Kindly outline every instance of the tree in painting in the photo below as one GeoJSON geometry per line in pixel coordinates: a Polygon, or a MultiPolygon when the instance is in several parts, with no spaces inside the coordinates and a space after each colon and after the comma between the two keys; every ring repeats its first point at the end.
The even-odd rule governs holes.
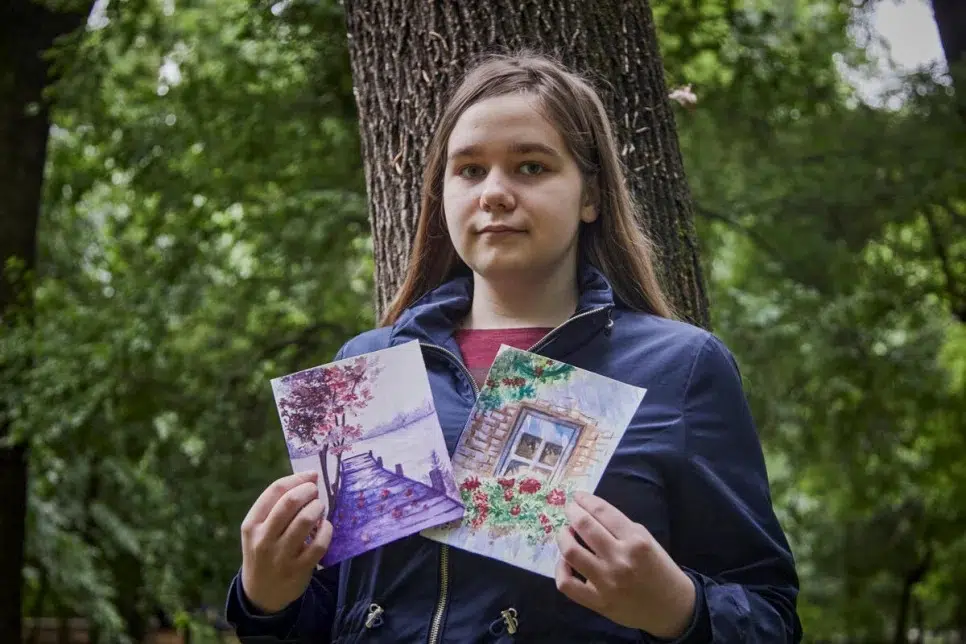
{"type": "Polygon", "coordinates": [[[429,475],[431,486],[455,498],[459,497],[459,492],[457,489],[449,467],[445,464],[435,449],[431,453],[431,466],[429,471],[429,475]]]}
{"type": "Polygon", "coordinates": [[[372,399],[372,385],[381,371],[380,363],[375,358],[362,356],[343,364],[299,372],[284,379],[283,384],[288,391],[280,398],[279,407],[286,440],[290,447],[300,451],[317,450],[330,511],[334,510],[339,489],[342,456],[351,450],[353,443],[362,437],[363,429],[361,424],[352,422],[372,399]],[[328,459],[330,452],[336,459],[334,470],[330,475],[328,459]]]}
{"type": "Polygon", "coordinates": [[[487,410],[496,409],[512,402],[536,397],[536,384],[545,384],[567,381],[575,370],[572,366],[556,362],[549,359],[515,350],[505,350],[498,355],[491,368],[483,390],[480,394],[480,408],[487,410]]]}

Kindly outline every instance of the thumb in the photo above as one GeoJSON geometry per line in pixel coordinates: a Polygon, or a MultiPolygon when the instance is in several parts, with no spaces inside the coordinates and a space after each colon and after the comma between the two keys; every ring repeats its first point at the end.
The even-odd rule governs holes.
{"type": "Polygon", "coordinates": [[[300,556],[300,562],[307,567],[311,567],[320,562],[328,550],[331,543],[333,532],[333,525],[327,520],[320,517],[320,525],[314,536],[300,556]]]}

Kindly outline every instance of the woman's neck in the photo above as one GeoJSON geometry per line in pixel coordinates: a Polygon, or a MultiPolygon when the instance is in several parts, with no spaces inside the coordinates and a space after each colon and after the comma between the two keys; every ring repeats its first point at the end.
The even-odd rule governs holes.
{"type": "Polygon", "coordinates": [[[470,329],[499,329],[533,327],[551,328],[560,325],[573,315],[578,303],[578,290],[576,273],[562,274],[558,273],[549,279],[517,279],[509,278],[498,281],[484,278],[474,273],[474,293],[470,312],[463,322],[463,327],[470,329]]]}

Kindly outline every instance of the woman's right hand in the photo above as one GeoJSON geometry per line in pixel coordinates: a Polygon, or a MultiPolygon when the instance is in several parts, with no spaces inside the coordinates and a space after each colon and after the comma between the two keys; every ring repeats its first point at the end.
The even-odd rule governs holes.
{"type": "Polygon", "coordinates": [[[241,535],[243,556],[242,571],[242,584],[245,595],[252,605],[263,613],[270,614],[280,611],[296,600],[305,592],[315,568],[327,550],[333,534],[330,521],[319,523],[325,508],[319,497],[317,472],[303,472],[281,478],[272,483],[256,500],[241,525],[241,535]],[[311,534],[313,539],[306,545],[306,540],[311,534]]]}

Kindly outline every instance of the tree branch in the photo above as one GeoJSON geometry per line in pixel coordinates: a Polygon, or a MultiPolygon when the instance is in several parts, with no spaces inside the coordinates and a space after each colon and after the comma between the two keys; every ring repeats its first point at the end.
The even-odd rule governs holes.
{"type": "Polygon", "coordinates": [[[934,250],[940,262],[946,285],[945,289],[950,301],[950,305],[954,316],[962,322],[966,322],[966,298],[961,291],[959,283],[951,264],[947,249],[941,238],[941,232],[933,215],[932,215],[927,208],[923,210],[923,214],[929,228],[934,250]]]}
{"type": "Polygon", "coordinates": [[[708,220],[721,222],[745,235],[770,257],[777,262],[782,263],[784,258],[764,237],[751,228],[725,214],[706,208],[700,204],[694,203],[694,210],[695,214],[708,220]]]}

